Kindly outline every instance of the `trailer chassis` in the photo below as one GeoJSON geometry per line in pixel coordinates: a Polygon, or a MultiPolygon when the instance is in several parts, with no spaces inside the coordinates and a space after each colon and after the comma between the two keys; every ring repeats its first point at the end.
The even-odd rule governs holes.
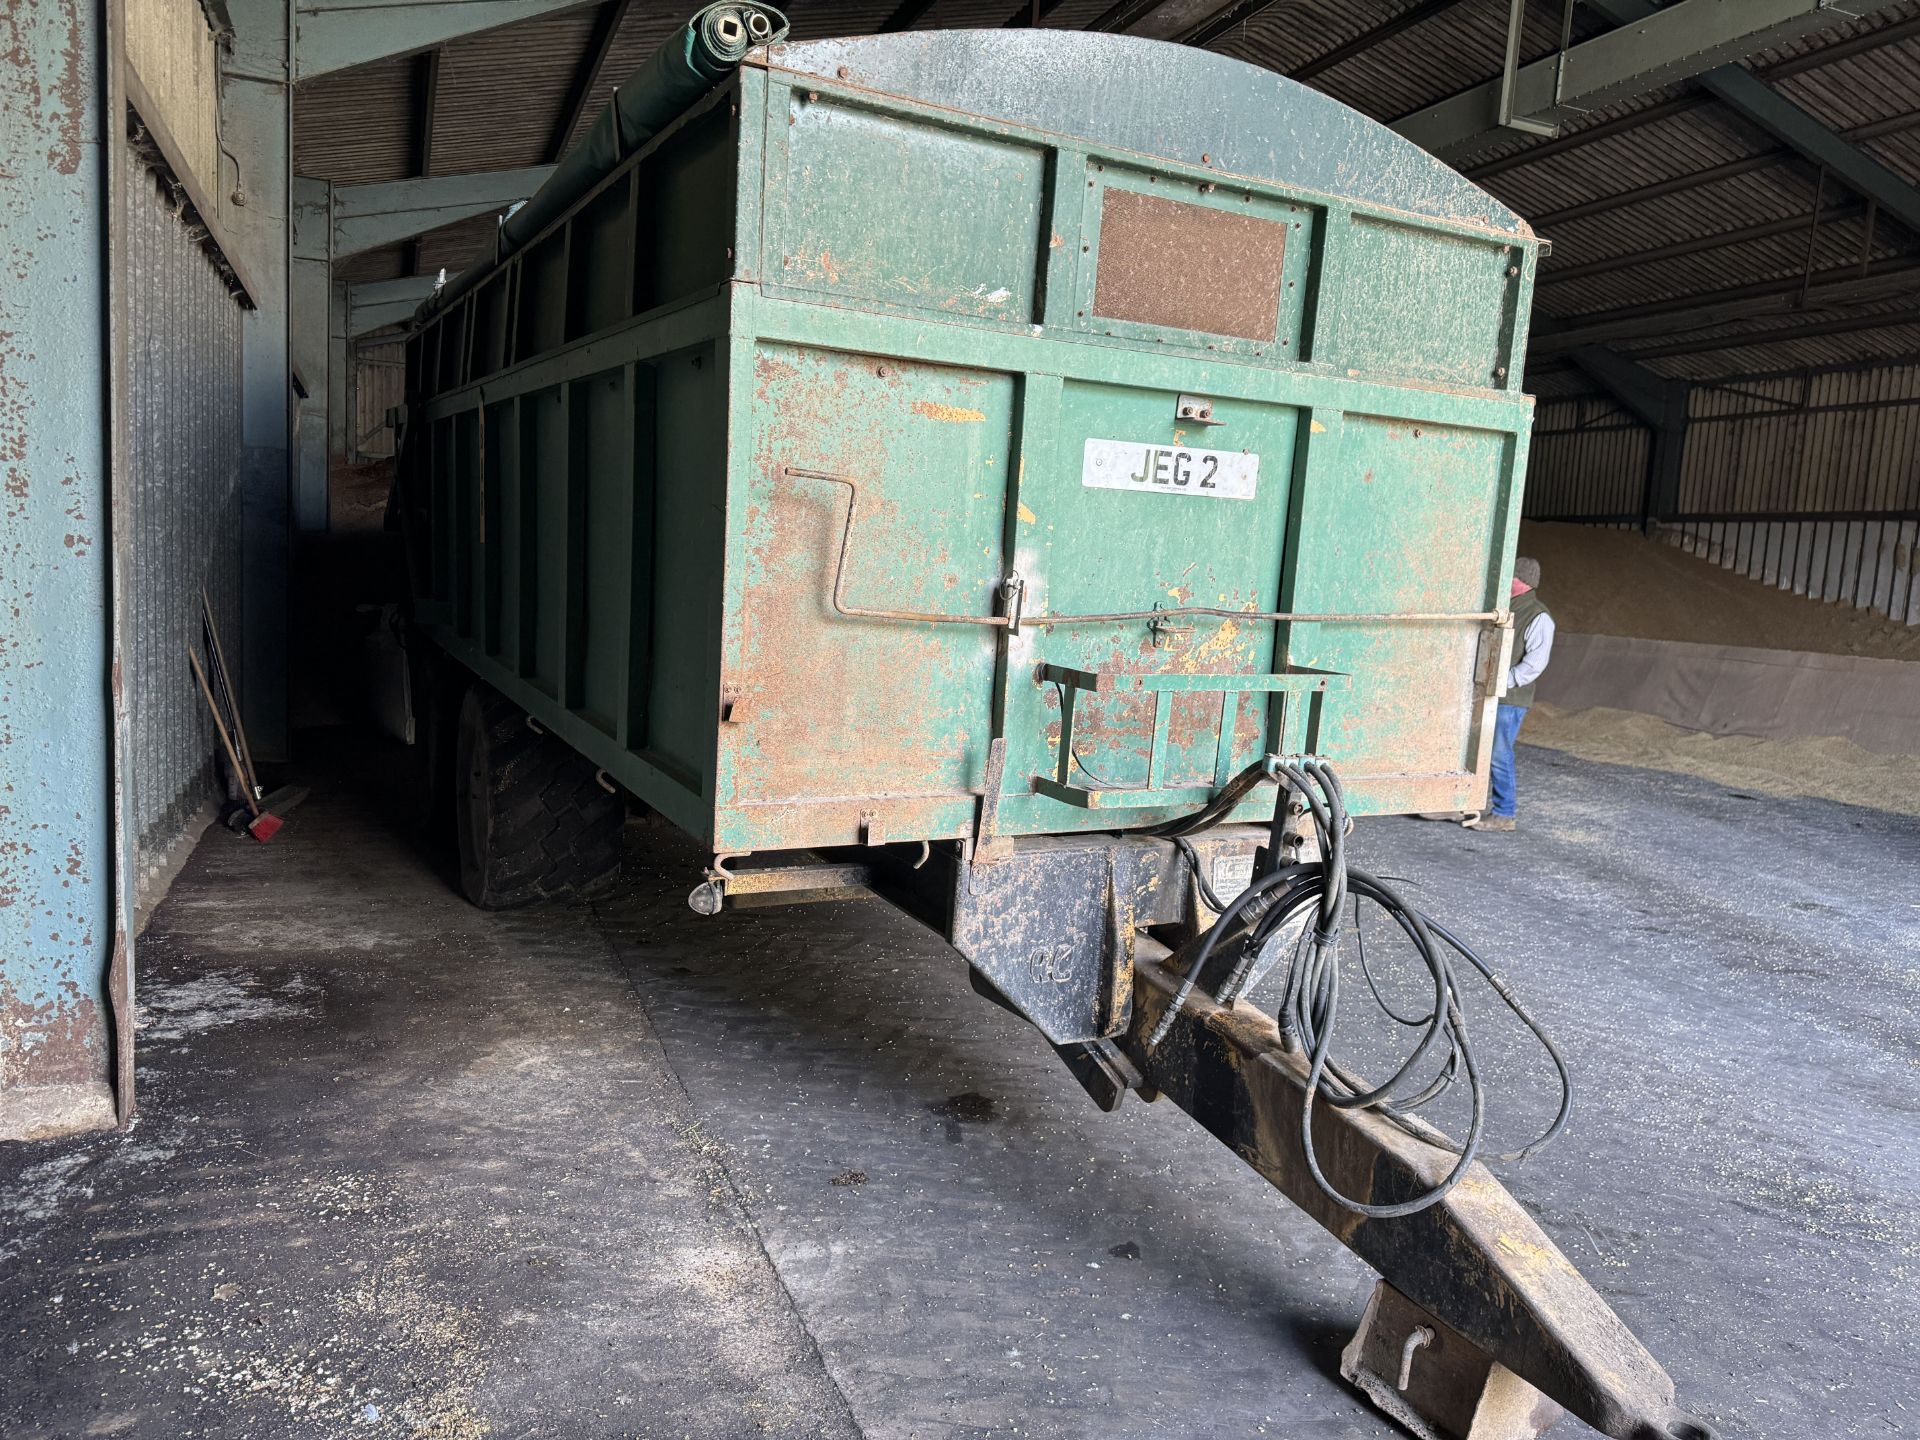
{"type": "MultiPolygon", "coordinates": [[[[1037,1026],[1101,1108],[1115,1109],[1128,1095],[1172,1101],[1382,1277],[1340,1362],[1343,1375],[1421,1440],[1533,1440],[1567,1412],[1614,1440],[1716,1440],[1713,1426],[1677,1407],[1671,1378],[1535,1221],[1480,1162],[1440,1202],[1409,1216],[1369,1219],[1331,1201],[1306,1170],[1302,1141],[1307,1058],[1284,1042],[1274,1019],[1251,1004],[1221,1005],[1203,983],[1192,989],[1157,1045],[1149,1039],[1175,1001],[1200,934],[1193,885],[1169,842],[1141,835],[1003,838],[990,858],[975,846],[881,846],[788,856],[720,857],[690,898],[695,910],[870,893],[889,900],[950,939],[969,961],[974,989],[1037,1026]]],[[[1345,1194],[1370,1205],[1394,1204],[1430,1190],[1458,1158],[1367,1111],[1315,1103],[1312,1135],[1326,1175],[1345,1194]]],[[[1203,865],[1250,859],[1270,834],[1264,826],[1226,825],[1197,837],[1203,865]]]]}

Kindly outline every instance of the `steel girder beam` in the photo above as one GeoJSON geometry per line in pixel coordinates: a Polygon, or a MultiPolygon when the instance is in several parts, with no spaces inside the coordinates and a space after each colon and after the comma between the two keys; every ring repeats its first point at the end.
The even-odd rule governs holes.
{"type": "MultiPolygon", "coordinates": [[[[1277,0],[1228,0],[1224,7],[1220,0],[1117,0],[1113,5],[1080,28],[1093,32],[1122,33],[1182,43],[1200,45],[1270,7],[1277,0]]],[[[1009,27],[1031,23],[1032,1],[1004,22],[1009,27]]],[[[1041,0],[1042,16],[1056,8],[1061,0],[1041,0]]]]}
{"type": "MultiPolygon", "coordinates": [[[[1541,160],[1712,102],[1712,96],[1695,91],[1542,144],[1525,147],[1502,157],[1463,169],[1468,178],[1479,181],[1504,171],[1541,160]]],[[[1770,83],[1833,64],[1865,51],[1891,45],[1920,34],[1920,18],[1897,23],[1828,46],[1773,63],[1757,73],[1770,83]]],[[[1872,122],[1866,126],[1851,128],[1842,133],[1849,138],[1865,138],[1872,133],[1887,133],[1874,129],[1885,122],[1872,122]]]]}
{"type": "Polygon", "coordinates": [[[1799,213],[1775,220],[1715,232],[1638,251],[1625,252],[1592,261],[1543,271],[1537,278],[1536,289],[1769,238],[1807,232],[1810,227],[1851,219],[1863,213],[1863,204],[1851,199],[1822,207],[1818,212],[1799,213]]]}
{"type": "Polygon", "coordinates": [[[1230,31],[1247,23],[1274,6],[1280,0],[1234,0],[1224,8],[1220,9],[1179,36],[1180,43],[1203,47],[1230,31]]]}
{"type": "MultiPolygon", "coordinates": [[[[1020,28],[1032,26],[1035,22],[1035,5],[1030,1],[1012,12],[1001,24],[1001,28],[1020,28]]],[[[1039,0],[1038,17],[1044,19],[1051,15],[1064,0],[1039,0]]]]}
{"type": "Polygon", "coordinates": [[[245,204],[221,202],[227,232],[242,254],[263,298],[242,320],[242,624],[239,667],[246,680],[240,697],[242,718],[256,759],[286,759],[291,740],[287,656],[294,463],[294,419],[290,317],[293,186],[290,145],[292,91],[283,81],[291,66],[291,11],[285,0],[230,0],[228,8],[234,27],[232,68],[224,71],[219,94],[220,147],[234,157],[244,178],[245,204]]]}
{"type": "Polygon", "coordinates": [[[932,8],[937,0],[902,0],[901,4],[877,27],[877,33],[889,33],[909,29],[932,8]]]}
{"type": "MultiPolygon", "coordinates": [[[[1180,957],[1142,939],[1135,957],[1131,1019],[1117,1046],[1147,1086],[1175,1103],[1368,1264],[1403,1296],[1445,1323],[1477,1349],[1596,1429],[1619,1440],[1713,1435],[1711,1430],[1677,1409],[1669,1376],[1513,1197],[1478,1162],[1445,1199],[1414,1214],[1392,1219],[1364,1218],[1331,1201],[1310,1176],[1302,1155],[1307,1061],[1283,1043],[1273,1019],[1247,1003],[1226,1009],[1199,988],[1178,1011],[1167,1037],[1157,1046],[1147,1040],[1180,989],[1180,957]]],[[[1330,1180],[1356,1199],[1378,1204],[1401,1201],[1432,1186],[1454,1164],[1454,1154],[1415,1139],[1371,1111],[1335,1108],[1321,1101],[1312,1110],[1313,1136],[1330,1180]]]]}
{"type": "MultiPolygon", "coordinates": [[[[1675,0],[1641,20],[1572,46],[1566,53],[1565,82],[1556,97],[1557,60],[1552,57],[1521,68],[1515,78],[1514,110],[1533,119],[1557,120],[1697,75],[1766,47],[1790,41],[1837,23],[1830,0],[1743,0],[1738,6],[1722,0],[1675,0]]],[[[1501,82],[1496,78],[1401,119],[1392,128],[1431,152],[1456,163],[1515,133],[1498,125],[1501,82]]]]}
{"type": "Polygon", "coordinates": [[[1532,221],[1537,231],[1708,185],[1739,176],[1773,168],[1787,159],[1787,152],[1781,150],[1743,157],[1670,178],[1579,203],[1533,217],[1532,221]]]}
{"type": "MultiPolygon", "coordinates": [[[[1023,4],[1003,21],[1000,28],[1020,28],[1032,26],[1035,22],[1035,5],[1029,0],[1028,4],[1023,4]]],[[[1038,18],[1044,19],[1051,15],[1064,0],[1039,0],[1038,9],[1038,18]]]]}
{"type": "Polygon", "coordinates": [[[1654,429],[1683,427],[1686,419],[1684,403],[1688,385],[1661,377],[1632,360],[1599,346],[1580,346],[1569,352],[1566,358],[1627,408],[1644,424],[1654,429]]]}
{"type": "Polygon", "coordinates": [[[1804,276],[1794,276],[1576,316],[1536,326],[1529,345],[1529,356],[1561,354],[1583,345],[1666,336],[1738,320],[1809,308],[1858,304],[1904,297],[1920,289],[1920,257],[1900,256],[1872,262],[1864,267],[1852,265],[1804,276]]]}
{"type": "Polygon", "coordinates": [[[327,433],[331,408],[340,398],[331,392],[328,313],[332,268],[330,251],[330,188],[326,181],[297,176],[292,179],[293,206],[289,287],[289,359],[296,381],[292,490],[293,527],[302,532],[325,532],[329,524],[327,433]]]}
{"type": "Polygon", "coordinates": [[[571,83],[567,102],[548,144],[547,158],[550,163],[558,162],[565,153],[568,141],[583,118],[614,42],[630,8],[631,0],[604,0],[595,19],[595,28],[571,83]]]}
{"type": "Polygon", "coordinates": [[[1885,329],[1920,325],[1920,308],[1906,308],[1900,310],[1838,317],[1736,334],[1682,340],[1646,347],[1633,352],[1636,358],[1654,359],[1702,354],[1885,329]]]}
{"type": "Polygon", "coordinates": [[[1866,151],[1853,144],[1818,119],[1741,68],[1730,66],[1701,78],[1701,84],[1744,119],[1810,161],[1913,232],[1920,234],[1920,191],[1866,151]]]}
{"type": "MultiPolygon", "coordinates": [[[[1920,233],[1920,190],[1750,72],[1737,65],[1724,65],[1697,76],[1696,83],[1750,124],[1813,163],[1916,233],[1920,233]]],[[[1591,7],[1620,26],[1637,24],[1659,13],[1650,0],[1586,0],[1591,7]]]]}
{"type": "MultiPolygon", "coordinates": [[[[348,286],[347,297],[346,337],[350,340],[384,327],[402,323],[409,319],[422,301],[429,297],[437,287],[437,277],[422,275],[348,286]]],[[[456,277],[448,275],[449,284],[456,277]]]]}
{"type": "Polygon", "coordinates": [[[1687,93],[1640,109],[1613,119],[1476,164],[1463,167],[1461,173],[1479,183],[1506,171],[1535,163],[1709,104],[1712,98],[1701,94],[1687,93]]]}
{"type": "Polygon", "coordinates": [[[502,210],[532,195],[552,172],[551,166],[334,187],[332,229],[334,258],[342,259],[414,237],[455,222],[502,210]]]}
{"type": "Polygon", "coordinates": [[[1568,351],[1570,362],[1622,404],[1652,432],[1642,510],[1643,525],[1677,511],[1684,452],[1689,416],[1690,385],[1658,375],[1638,363],[1603,347],[1587,345],[1568,351]]]}
{"type": "Polygon", "coordinates": [[[298,81],[382,59],[424,51],[462,37],[523,20],[580,6],[583,0],[296,0],[294,7],[295,38],[293,76],[298,81]]]}
{"type": "MultiPolygon", "coordinates": [[[[1740,175],[1771,169],[1792,159],[1795,152],[1783,146],[1671,178],[1531,217],[1536,229],[1543,229],[1711,184],[1740,175]]],[[[1850,128],[1838,133],[1843,141],[1860,141],[1920,127],[1920,111],[1908,111],[1850,128]]],[[[1546,146],[1520,153],[1532,156],[1544,154],[1546,146]]],[[[1583,138],[1591,132],[1582,132],[1574,138],[1583,138]]]]}
{"type": "Polygon", "coordinates": [[[412,168],[414,176],[425,176],[431,174],[433,158],[434,123],[441,69],[442,52],[437,48],[415,56],[412,92],[412,168]]]}
{"type": "Polygon", "coordinates": [[[1125,31],[1136,20],[1156,7],[1160,0],[1117,0],[1113,5],[1082,27],[1091,32],[1119,33],[1125,31]]]}
{"type": "MultiPolygon", "coordinates": [[[[412,132],[412,177],[425,178],[432,174],[434,125],[443,52],[437,48],[417,55],[413,64],[412,132]]],[[[407,274],[418,274],[420,269],[420,250],[418,240],[414,238],[405,249],[405,269],[407,274]]]]}

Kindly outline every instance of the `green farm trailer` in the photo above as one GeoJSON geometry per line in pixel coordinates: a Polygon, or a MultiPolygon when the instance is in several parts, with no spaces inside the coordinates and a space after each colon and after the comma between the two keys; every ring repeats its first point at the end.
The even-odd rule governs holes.
{"type": "Polygon", "coordinates": [[[950,938],[984,994],[1031,1020],[1103,1105],[1132,1093],[1173,1098],[1384,1275],[1344,1367],[1387,1410],[1441,1437],[1532,1435],[1563,1408],[1620,1440],[1698,1440],[1711,1430],[1675,1409],[1669,1378],[1493,1177],[1389,1107],[1327,1103],[1311,1044],[1240,996],[1256,963],[1251,940],[1230,984],[1205,971],[1204,936],[1258,930],[1260,885],[1330,863],[1347,815],[1478,808],[1511,630],[1506,606],[1532,410],[1521,376],[1538,243],[1521,219],[1431,156],[1326,97],[1206,50],[1068,31],[922,32],[788,44],[777,12],[739,3],[709,8],[632,79],[553,182],[501,227],[496,252],[423,306],[410,339],[396,506],[413,576],[412,633],[431,643],[465,888],[477,904],[514,904],[593,880],[614,862],[626,796],[674,822],[712,857],[690,880],[695,909],[872,890],[950,938]]]}

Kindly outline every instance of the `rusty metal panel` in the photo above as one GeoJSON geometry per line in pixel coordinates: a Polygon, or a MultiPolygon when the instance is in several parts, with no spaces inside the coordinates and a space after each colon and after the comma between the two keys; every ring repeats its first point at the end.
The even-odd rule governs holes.
{"type": "Polygon", "coordinates": [[[211,598],[229,660],[240,665],[240,313],[238,305],[171,202],[162,180],[143,169],[130,174],[125,250],[128,290],[127,385],[132,547],[131,646],[124,678],[130,734],[131,815],[141,861],[159,858],[214,789],[216,738],[202,702],[185,669],[187,646],[200,647],[202,586],[211,598]]]}
{"type": "MultiPolygon", "coordinates": [[[[1513,499],[1489,504],[1488,479],[1524,462],[1524,437],[1444,423],[1418,423],[1350,413],[1318,416],[1297,514],[1287,608],[1321,611],[1461,611],[1481,607],[1501,577],[1515,541],[1513,499]]],[[[1474,774],[1492,699],[1474,665],[1485,631],[1469,622],[1410,625],[1298,625],[1290,628],[1289,655],[1295,664],[1348,674],[1353,703],[1332,705],[1324,748],[1338,763],[1350,788],[1389,791],[1393,809],[1447,809],[1451,803],[1426,803],[1458,792],[1462,777],[1474,774]]]]}
{"type": "Polygon", "coordinates": [[[1268,342],[1279,340],[1280,309],[1288,231],[1285,222],[1115,187],[1105,190],[1101,211],[1093,313],[1098,317],[1268,342]]]}
{"type": "Polygon", "coordinates": [[[1001,544],[1006,477],[1012,463],[1015,386],[1007,375],[768,345],[756,354],[755,461],[742,544],[746,561],[739,652],[729,658],[727,686],[736,708],[721,732],[721,765],[733,781],[724,798],[747,811],[720,841],[726,848],[763,849],[771,832],[756,819],[760,807],[775,806],[787,824],[791,807],[823,805],[839,813],[838,826],[855,835],[868,794],[968,818],[990,728],[996,650],[987,629],[961,625],[908,629],[880,620],[850,623],[820,603],[821,556],[837,553],[850,497],[846,487],[796,470],[859,476],[858,521],[843,573],[849,603],[964,615],[989,614],[1003,571],[1001,544]]]}

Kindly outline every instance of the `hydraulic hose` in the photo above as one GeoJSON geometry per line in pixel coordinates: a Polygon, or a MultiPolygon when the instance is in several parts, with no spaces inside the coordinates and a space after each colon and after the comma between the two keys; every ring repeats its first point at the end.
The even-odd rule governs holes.
{"type": "Polygon", "coordinates": [[[1275,1016],[1285,1045],[1308,1058],[1308,1074],[1301,1103],[1305,1163],[1320,1189],[1344,1208],[1375,1219],[1410,1215],[1437,1203],[1460,1182],[1482,1147],[1486,1113],[1486,1092],[1464,1016],[1455,959],[1465,959],[1542,1044],[1559,1077],[1561,1098],[1555,1118],[1539,1137],[1502,1160],[1523,1160],[1560,1134],[1571,1111],[1572,1091],[1569,1070],[1557,1046],[1488,963],[1452,931],[1432,921],[1383,880],[1349,867],[1346,852],[1348,821],[1342,785],[1330,765],[1313,757],[1291,764],[1270,757],[1262,764],[1299,796],[1319,836],[1321,859],[1303,864],[1279,865],[1286,795],[1277,807],[1267,866],[1243,893],[1224,906],[1206,883],[1185,827],[1168,827],[1199,880],[1202,898],[1220,917],[1197,944],[1179,989],[1147,1043],[1160,1044],[1222,945],[1237,950],[1232,966],[1212,991],[1221,1004],[1236,1004],[1266,950],[1298,927],[1275,1016]],[[1313,1143],[1312,1113],[1317,1100],[1342,1109],[1371,1109],[1410,1135],[1457,1155],[1447,1174],[1424,1193],[1401,1202],[1374,1205],[1343,1194],[1326,1178],[1313,1143]],[[1340,946],[1349,910],[1358,963],[1375,1002],[1394,1024],[1416,1031],[1413,1047],[1386,1080],[1370,1085],[1333,1049],[1341,1001],[1340,946]],[[1417,954],[1433,989],[1423,1014],[1402,1014],[1387,1001],[1376,982],[1361,920],[1363,903],[1384,911],[1417,954]],[[1456,1142],[1415,1114],[1465,1077],[1472,1113],[1465,1141],[1456,1142]],[[1431,1068],[1436,1072],[1422,1084],[1417,1077],[1431,1068]]]}

